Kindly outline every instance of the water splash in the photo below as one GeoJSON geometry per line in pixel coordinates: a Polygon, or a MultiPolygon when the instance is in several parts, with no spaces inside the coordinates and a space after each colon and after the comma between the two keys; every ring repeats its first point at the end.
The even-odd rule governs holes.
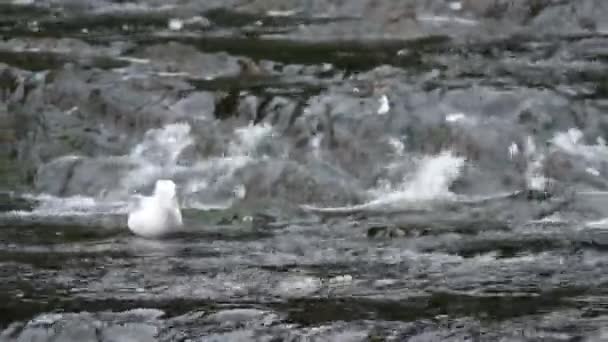
{"type": "Polygon", "coordinates": [[[451,198],[455,195],[449,191],[449,186],[457,179],[460,174],[465,162],[464,158],[456,156],[450,151],[447,151],[435,156],[427,156],[423,157],[417,170],[411,178],[407,179],[397,190],[376,200],[380,202],[390,202],[402,200],[409,201],[419,200],[426,201],[445,198],[451,198]]]}
{"type": "Polygon", "coordinates": [[[188,124],[180,123],[168,125],[161,129],[152,130],[146,134],[144,141],[136,146],[129,157],[138,162],[138,167],[132,171],[122,184],[126,188],[131,188],[151,183],[162,177],[174,179],[180,183],[180,191],[184,199],[182,204],[186,207],[201,209],[230,207],[239,196],[233,191],[224,191],[225,189],[244,188],[237,193],[245,193],[244,184],[234,184],[235,173],[257,159],[258,146],[274,131],[269,124],[257,125],[251,124],[235,129],[224,153],[220,156],[212,156],[197,162],[193,165],[188,167],[179,165],[179,158],[183,151],[194,144],[194,140],[191,135],[191,128],[188,124]],[[221,196],[220,192],[228,192],[221,196]]]}
{"type": "Polygon", "coordinates": [[[583,141],[584,135],[579,129],[572,128],[564,132],[559,132],[555,134],[553,138],[549,141],[553,150],[568,155],[568,157],[574,157],[578,173],[585,174],[581,177],[589,177],[599,180],[605,173],[605,164],[608,159],[608,148],[605,141],[602,137],[598,137],[595,144],[588,144],[583,141]]]}
{"type": "Polygon", "coordinates": [[[383,189],[375,189],[376,198],[366,203],[354,206],[330,208],[321,208],[307,205],[303,206],[303,209],[320,212],[353,212],[369,210],[396,210],[417,209],[428,206],[429,202],[445,200],[454,200],[458,197],[449,190],[450,186],[460,175],[465,162],[465,158],[455,155],[450,151],[446,151],[434,156],[426,156],[421,159],[415,172],[404,180],[396,189],[391,189],[385,184],[383,189]]]}
{"type": "Polygon", "coordinates": [[[310,140],[309,144],[313,157],[317,159],[321,159],[322,154],[320,153],[322,152],[321,147],[321,143],[324,137],[323,133],[318,133],[310,140]]]}
{"type": "Polygon", "coordinates": [[[185,148],[190,146],[195,142],[191,136],[191,128],[189,124],[185,123],[170,124],[160,129],[152,129],[145,134],[143,141],[134,147],[129,156],[134,159],[138,160],[142,160],[161,165],[167,165],[171,166],[176,164],[179,157],[185,148]]]}
{"type": "Polygon", "coordinates": [[[529,136],[526,141],[525,155],[527,162],[527,167],[525,173],[525,177],[527,189],[538,191],[545,191],[548,181],[544,174],[544,169],[545,155],[540,152],[537,148],[533,138],[529,136]]]}
{"type": "Polygon", "coordinates": [[[190,171],[194,176],[184,183],[184,188],[188,190],[183,205],[187,207],[204,210],[211,209],[223,209],[231,207],[235,202],[244,198],[247,191],[246,185],[236,182],[236,173],[255,161],[266,156],[257,152],[259,147],[265,139],[272,135],[273,131],[272,126],[267,124],[257,125],[250,124],[234,130],[234,135],[228,144],[226,153],[218,157],[212,157],[196,163],[190,171]]]}
{"type": "Polygon", "coordinates": [[[171,178],[175,173],[179,171],[178,161],[180,156],[185,149],[193,145],[194,141],[191,135],[191,128],[189,124],[185,123],[174,123],[159,129],[152,129],[145,134],[143,141],[135,146],[127,157],[136,163],[136,167],[130,171],[126,177],[121,180],[119,192],[122,188],[129,192],[155,182],[159,178],[166,177],[171,178]]]}
{"type": "Polygon", "coordinates": [[[393,150],[394,155],[398,156],[399,157],[403,157],[405,154],[405,146],[401,139],[395,138],[396,137],[391,137],[386,141],[393,150]]]}
{"type": "Polygon", "coordinates": [[[114,187],[105,190],[95,198],[91,197],[78,196],[63,198],[45,195],[35,196],[40,205],[32,213],[21,213],[25,215],[50,216],[81,215],[107,213],[123,213],[129,208],[129,203],[143,191],[158,180],[164,178],[173,180],[177,183],[181,201],[180,205],[185,208],[208,209],[229,208],[235,201],[243,199],[247,191],[246,187],[236,181],[235,173],[259,159],[258,146],[273,132],[270,125],[249,125],[235,129],[233,134],[221,155],[208,157],[190,165],[183,165],[183,151],[195,145],[191,126],[187,123],[173,123],[160,128],[148,130],[143,139],[125,156],[114,157],[129,168],[121,178],[117,179],[114,187]]]}
{"type": "Polygon", "coordinates": [[[19,210],[11,211],[2,214],[2,216],[17,217],[43,217],[47,216],[60,217],[86,216],[100,214],[122,214],[127,213],[128,203],[123,201],[104,202],[91,197],[83,196],[75,196],[62,198],[45,194],[40,194],[36,195],[30,194],[23,194],[23,198],[33,201],[37,203],[37,207],[32,211],[19,210]]]}
{"type": "Polygon", "coordinates": [[[550,141],[554,147],[568,154],[581,156],[588,160],[608,160],[608,147],[600,136],[597,140],[597,144],[593,145],[588,145],[583,142],[583,133],[578,129],[572,128],[565,132],[558,132],[550,141]]]}
{"type": "Polygon", "coordinates": [[[248,156],[254,153],[262,140],[271,135],[273,131],[271,126],[266,123],[259,125],[250,124],[246,126],[235,129],[234,133],[235,137],[228,145],[228,156],[248,156]]]}

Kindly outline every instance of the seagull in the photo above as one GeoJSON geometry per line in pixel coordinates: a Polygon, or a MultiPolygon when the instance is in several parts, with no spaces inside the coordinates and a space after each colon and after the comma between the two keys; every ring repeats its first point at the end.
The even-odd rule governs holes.
{"type": "Polygon", "coordinates": [[[379,115],[382,115],[387,114],[390,110],[390,104],[387,95],[382,95],[379,100],[379,103],[380,105],[377,111],[378,116],[379,115]]]}
{"type": "Polygon", "coordinates": [[[154,192],[152,196],[148,197],[141,196],[139,203],[134,210],[129,212],[128,221],[128,228],[136,235],[146,238],[159,238],[183,226],[181,213],[176,195],[176,184],[171,180],[160,179],[156,182],[154,192]]]}

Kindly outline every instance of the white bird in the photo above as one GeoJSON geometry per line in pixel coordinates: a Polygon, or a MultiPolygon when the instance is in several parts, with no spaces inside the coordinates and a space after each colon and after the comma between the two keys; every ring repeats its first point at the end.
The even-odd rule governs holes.
{"type": "Polygon", "coordinates": [[[390,110],[390,103],[387,95],[382,95],[379,100],[379,103],[380,105],[377,111],[378,116],[379,115],[382,115],[387,114],[390,110]]]}
{"type": "Polygon", "coordinates": [[[147,238],[159,238],[179,228],[183,225],[181,213],[177,199],[176,192],[176,184],[171,180],[161,180],[156,181],[154,193],[151,197],[141,197],[138,205],[134,210],[130,211],[128,218],[128,228],[135,234],[147,238]]]}

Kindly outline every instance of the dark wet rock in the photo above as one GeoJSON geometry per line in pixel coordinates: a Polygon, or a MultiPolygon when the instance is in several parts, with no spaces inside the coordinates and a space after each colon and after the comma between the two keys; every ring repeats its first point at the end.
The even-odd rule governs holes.
{"type": "Polygon", "coordinates": [[[376,226],[374,227],[370,227],[367,232],[367,236],[371,238],[394,238],[401,237],[405,236],[405,232],[399,228],[395,227],[376,226]]]}
{"type": "Polygon", "coordinates": [[[37,177],[35,187],[40,192],[58,195],[65,193],[67,184],[70,179],[75,167],[82,161],[79,157],[63,157],[54,160],[47,164],[41,166],[37,173],[37,177]]]}
{"type": "Polygon", "coordinates": [[[103,47],[89,44],[82,40],[71,38],[60,38],[58,39],[42,37],[18,37],[0,42],[0,49],[7,51],[13,51],[17,52],[30,51],[54,52],[58,54],[63,54],[67,56],[104,56],[109,57],[116,56],[125,50],[128,44],[117,42],[108,46],[103,47]]]}
{"type": "MultiPolygon", "coordinates": [[[[85,195],[95,197],[104,197],[109,190],[116,189],[117,181],[123,179],[128,172],[136,166],[131,162],[127,160],[118,158],[114,159],[107,159],[76,159],[73,164],[67,166],[64,185],[59,192],[48,191],[48,193],[63,196],[85,195]]],[[[56,181],[52,184],[61,184],[60,179],[60,174],[53,177],[47,177],[56,181]]],[[[46,192],[43,184],[38,184],[39,191],[46,192]]],[[[51,168],[42,172],[55,172],[51,168]]],[[[39,178],[44,179],[45,175],[39,173],[39,178]]]]}
{"type": "Polygon", "coordinates": [[[215,113],[215,102],[216,100],[214,94],[209,92],[193,92],[188,95],[171,106],[171,110],[179,115],[179,116],[192,118],[195,120],[204,120],[208,121],[213,119],[213,113],[215,113]]]}
{"type": "Polygon", "coordinates": [[[371,238],[387,238],[420,237],[455,233],[465,235],[475,235],[483,231],[487,232],[492,231],[508,231],[512,228],[504,221],[494,221],[472,217],[466,218],[450,217],[450,215],[443,214],[437,219],[430,222],[415,214],[408,215],[397,215],[389,220],[390,223],[381,225],[375,224],[367,228],[367,236],[371,238]]]}
{"type": "Polygon", "coordinates": [[[532,23],[533,28],[543,30],[540,32],[551,34],[559,33],[574,34],[578,33],[599,32],[605,30],[606,24],[603,19],[603,15],[608,12],[608,8],[604,2],[593,0],[584,0],[586,1],[568,2],[557,2],[552,6],[544,6],[542,11],[536,17],[532,23]]]}
{"type": "Polygon", "coordinates": [[[293,162],[268,163],[260,162],[241,172],[241,176],[247,192],[245,201],[256,201],[263,197],[271,201],[278,199],[285,200],[289,203],[309,203],[313,201],[320,203],[345,203],[352,202],[361,197],[362,189],[358,189],[351,184],[338,180],[334,170],[326,170],[319,172],[305,168],[293,162]]]}
{"type": "Polygon", "coordinates": [[[87,313],[75,314],[51,314],[38,316],[24,326],[20,327],[14,326],[14,331],[5,331],[1,337],[4,340],[14,339],[21,342],[58,340],[65,341],[114,341],[127,339],[131,341],[149,341],[154,340],[158,333],[158,329],[155,325],[154,309],[151,317],[146,317],[146,310],[141,309],[142,317],[137,317],[137,310],[133,310],[136,321],[125,323],[120,321],[114,322],[117,318],[129,318],[129,313],[109,314],[91,314],[87,313]]]}
{"type": "Polygon", "coordinates": [[[259,320],[263,316],[269,316],[262,318],[270,323],[277,318],[275,317],[271,317],[272,315],[267,312],[261,310],[249,309],[234,309],[232,310],[225,310],[211,315],[206,318],[206,320],[211,322],[218,323],[224,326],[241,326],[248,321],[259,320]]]}
{"type": "Polygon", "coordinates": [[[16,89],[13,96],[22,97],[19,101],[13,100],[9,103],[13,117],[15,135],[18,140],[17,151],[18,160],[25,174],[30,174],[33,168],[67,154],[75,154],[89,156],[126,154],[137,139],[147,130],[179,119],[179,112],[172,117],[166,115],[167,107],[175,100],[169,100],[163,86],[156,82],[151,83],[121,80],[119,75],[112,76],[94,71],[76,70],[70,67],[55,72],[33,74],[23,81],[24,85],[16,89]]]}
{"type": "Polygon", "coordinates": [[[17,210],[21,210],[30,211],[34,209],[38,204],[36,200],[26,198],[12,192],[0,192],[0,212],[3,212],[17,210]]]}
{"type": "Polygon", "coordinates": [[[527,192],[527,200],[544,201],[549,199],[553,196],[552,195],[551,193],[547,191],[529,190],[527,192]]]}
{"type": "MultiPolygon", "coordinates": [[[[151,60],[150,67],[162,72],[181,72],[186,73],[189,77],[200,78],[214,78],[224,76],[224,77],[238,75],[241,69],[238,62],[238,58],[225,53],[209,54],[200,53],[194,46],[169,42],[171,43],[160,45],[155,45],[146,47],[139,52],[133,53],[132,56],[144,60],[151,60]]],[[[148,68],[148,65],[143,66],[148,68]]]]}

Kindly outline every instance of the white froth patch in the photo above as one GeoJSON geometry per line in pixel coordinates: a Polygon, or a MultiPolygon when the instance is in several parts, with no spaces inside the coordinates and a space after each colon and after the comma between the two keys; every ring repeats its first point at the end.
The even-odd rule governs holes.
{"type": "Polygon", "coordinates": [[[449,16],[427,15],[419,15],[416,20],[429,22],[438,24],[451,23],[469,26],[474,26],[478,25],[478,21],[476,20],[453,16],[449,16]]]}
{"type": "Polygon", "coordinates": [[[175,5],[169,5],[151,6],[145,3],[141,3],[125,2],[127,3],[113,4],[108,6],[104,6],[99,8],[93,9],[93,13],[101,14],[110,13],[120,13],[124,14],[125,12],[129,13],[149,13],[167,11],[175,8],[175,5]]]}
{"type": "Polygon", "coordinates": [[[301,297],[310,295],[317,291],[321,288],[322,284],[321,280],[319,278],[310,276],[291,276],[286,279],[282,280],[278,285],[276,291],[281,295],[287,297],[301,297]]]}
{"type": "Polygon", "coordinates": [[[129,156],[134,159],[143,159],[154,163],[175,164],[179,156],[185,148],[192,145],[195,142],[191,135],[191,128],[189,124],[185,123],[174,123],[159,129],[153,129],[147,132],[142,142],[133,149],[129,156]]]}
{"type": "Polygon", "coordinates": [[[263,139],[271,135],[273,131],[272,126],[266,123],[259,125],[255,125],[251,124],[247,126],[235,129],[234,133],[235,135],[235,139],[229,143],[228,150],[228,154],[232,156],[236,156],[249,155],[255,152],[256,149],[263,139]]]}
{"type": "Polygon", "coordinates": [[[582,141],[583,133],[578,129],[572,128],[565,132],[558,132],[549,142],[556,148],[568,154],[584,156],[583,157],[588,160],[608,160],[608,148],[603,138],[598,137],[596,145],[587,145],[582,141]]]}
{"type": "Polygon", "coordinates": [[[393,196],[400,197],[405,199],[430,200],[454,196],[449,190],[449,186],[458,178],[465,163],[464,157],[455,156],[451,151],[447,151],[435,156],[428,156],[423,158],[418,169],[412,178],[403,185],[402,190],[396,192],[393,196]]]}
{"type": "MultiPolygon", "coordinates": [[[[256,152],[260,144],[266,139],[272,136],[274,131],[271,125],[266,124],[255,125],[251,124],[246,126],[235,129],[233,136],[229,143],[225,154],[219,157],[213,157],[197,162],[189,171],[202,175],[199,177],[191,178],[183,185],[187,193],[193,193],[206,190],[213,184],[222,184],[231,181],[234,177],[235,173],[256,160],[256,152]]],[[[231,198],[214,199],[212,202],[207,202],[203,203],[195,199],[186,200],[184,204],[191,208],[206,210],[209,209],[225,209],[233,205],[235,201],[245,198],[248,189],[242,184],[237,184],[233,189],[231,198]]]]}
{"type": "Polygon", "coordinates": [[[185,72],[158,72],[154,74],[161,77],[186,77],[190,75],[189,73],[185,72]]]}
{"type": "Polygon", "coordinates": [[[310,140],[309,144],[312,151],[313,156],[318,159],[320,159],[321,155],[321,143],[323,138],[323,134],[322,133],[318,133],[310,140]]]}
{"type": "Polygon", "coordinates": [[[387,142],[391,147],[393,149],[393,153],[397,156],[401,157],[404,156],[405,150],[405,146],[403,142],[399,139],[394,137],[390,137],[387,141],[387,142]]]}
{"type": "Polygon", "coordinates": [[[129,159],[133,161],[136,167],[129,172],[120,182],[120,188],[129,190],[135,188],[147,185],[164,176],[171,176],[180,169],[177,164],[179,157],[186,148],[194,144],[194,140],[191,135],[191,128],[189,124],[185,123],[174,123],[158,129],[152,129],[145,134],[143,141],[134,147],[128,156],[129,159]]]}
{"type": "Polygon", "coordinates": [[[369,192],[374,195],[375,199],[365,203],[353,206],[323,208],[307,205],[300,206],[305,210],[328,213],[333,212],[349,212],[371,210],[396,210],[416,208],[428,208],[431,201],[458,200],[457,196],[449,190],[449,187],[460,175],[466,160],[462,157],[456,156],[449,150],[438,155],[423,157],[414,173],[405,179],[396,189],[388,184],[379,189],[373,189],[369,192]]]}
{"type": "Polygon", "coordinates": [[[509,159],[514,159],[518,154],[519,156],[519,149],[518,145],[514,142],[513,141],[509,147],[508,148],[509,159]]]}
{"type": "Polygon", "coordinates": [[[454,1],[449,3],[449,8],[454,11],[458,11],[462,10],[462,3],[459,1],[454,1]]]}
{"type": "Polygon", "coordinates": [[[378,279],[373,282],[373,286],[376,287],[385,287],[393,285],[398,283],[398,280],[396,279],[392,279],[386,278],[388,279],[378,279]]]}
{"type": "Polygon", "coordinates": [[[118,60],[126,61],[133,64],[149,64],[151,60],[147,59],[139,58],[123,56],[116,57],[117,61],[118,60]]]}
{"type": "Polygon", "coordinates": [[[266,12],[267,15],[273,17],[287,17],[292,16],[297,13],[293,10],[270,10],[266,12]]]}
{"type": "Polygon", "coordinates": [[[466,115],[464,113],[458,112],[457,113],[453,113],[446,115],[446,119],[444,119],[448,122],[452,122],[450,123],[461,121],[466,119],[466,115]]]}
{"type": "Polygon", "coordinates": [[[184,22],[180,19],[176,18],[173,18],[168,21],[168,28],[173,31],[178,31],[182,30],[184,26],[184,22]]]}
{"type": "Polygon", "coordinates": [[[588,166],[585,170],[587,173],[592,175],[598,177],[601,175],[600,171],[595,168],[589,167],[588,166]]]}
{"type": "Polygon", "coordinates": [[[23,197],[39,202],[38,206],[31,211],[23,211],[19,210],[6,212],[5,215],[16,217],[64,217],[83,216],[99,214],[124,214],[126,202],[103,202],[91,197],[81,196],[61,197],[57,197],[45,194],[39,195],[27,195],[23,197]]]}
{"type": "Polygon", "coordinates": [[[548,181],[545,176],[539,175],[534,175],[527,177],[527,188],[531,190],[541,191],[545,191],[548,181]]]}
{"type": "Polygon", "coordinates": [[[555,146],[567,152],[572,153],[576,153],[580,143],[581,138],[582,140],[583,134],[580,130],[575,128],[572,128],[565,132],[559,132],[551,139],[551,143],[555,146]]]}
{"type": "Polygon", "coordinates": [[[603,219],[592,221],[586,223],[586,226],[592,228],[608,228],[608,218],[603,218],[603,219]]]}
{"type": "Polygon", "coordinates": [[[567,220],[562,217],[559,213],[555,213],[553,214],[543,218],[536,220],[532,220],[527,223],[533,224],[544,223],[554,223],[554,224],[567,222],[567,220]]]}
{"type": "Polygon", "coordinates": [[[530,135],[526,141],[525,155],[528,163],[525,173],[526,183],[528,189],[532,190],[541,191],[545,190],[549,180],[544,176],[544,168],[545,156],[537,150],[536,145],[532,137],[530,135]]]}
{"type": "MultiPolygon", "coordinates": [[[[103,214],[124,214],[129,211],[128,199],[135,191],[154,183],[159,179],[183,179],[180,189],[184,196],[182,205],[189,208],[206,209],[224,209],[231,206],[235,201],[245,197],[247,189],[242,185],[236,184],[230,198],[217,198],[213,196],[202,200],[195,193],[211,191],[214,184],[230,184],[236,172],[255,160],[254,154],[260,142],[272,134],[272,127],[268,125],[251,125],[236,129],[227,147],[226,153],[221,156],[213,156],[196,162],[192,165],[182,165],[179,161],[185,149],[195,144],[190,125],[186,123],[173,123],[157,129],[149,130],[140,143],[133,147],[129,154],[115,157],[129,166],[129,170],[116,181],[116,187],[106,189],[105,193],[100,194],[103,199],[82,196],[63,198],[45,195],[39,195],[33,198],[41,203],[33,212],[23,211],[10,213],[11,216],[73,216],[103,214]],[[116,202],[109,202],[110,198],[116,202]]],[[[65,156],[61,159],[77,159],[83,157],[75,156],[65,156]]]]}
{"type": "Polygon", "coordinates": [[[347,274],[344,275],[340,275],[333,277],[329,279],[329,283],[332,285],[347,285],[353,282],[353,278],[351,275],[347,274]]]}
{"type": "Polygon", "coordinates": [[[241,184],[238,185],[234,187],[233,193],[237,199],[241,199],[245,198],[247,192],[246,189],[245,185],[241,184]]]}

